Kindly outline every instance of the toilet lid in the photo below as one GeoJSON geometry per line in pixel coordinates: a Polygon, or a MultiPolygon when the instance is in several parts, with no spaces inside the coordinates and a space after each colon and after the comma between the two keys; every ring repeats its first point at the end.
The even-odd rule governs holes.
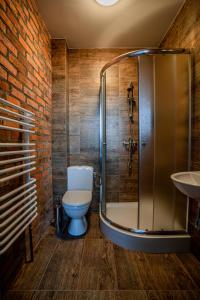
{"type": "Polygon", "coordinates": [[[92,192],[90,191],[86,191],[80,190],[82,191],[67,191],[64,195],[62,200],[63,204],[70,205],[75,205],[73,206],[88,204],[92,199],[92,192]]]}

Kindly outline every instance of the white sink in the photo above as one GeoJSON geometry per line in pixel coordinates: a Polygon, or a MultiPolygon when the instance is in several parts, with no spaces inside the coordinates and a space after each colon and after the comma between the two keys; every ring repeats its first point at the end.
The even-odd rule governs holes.
{"type": "Polygon", "coordinates": [[[189,172],[183,172],[172,174],[171,177],[172,180],[177,189],[179,189],[182,193],[191,198],[195,199],[200,200],[200,171],[193,171],[189,172]]]}

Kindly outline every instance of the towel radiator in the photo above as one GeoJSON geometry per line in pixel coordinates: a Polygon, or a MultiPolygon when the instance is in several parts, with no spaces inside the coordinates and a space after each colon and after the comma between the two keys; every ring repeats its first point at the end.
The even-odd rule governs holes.
{"type": "MultiPolygon", "coordinates": [[[[30,241],[30,245],[32,246],[31,223],[37,217],[37,210],[36,179],[31,177],[31,172],[36,170],[35,163],[36,165],[35,157],[36,158],[34,147],[35,143],[30,142],[30,135],[35,133],[34,129],[35,125],[35,116],[32,112],[10,102],[4,99],[0,98],[0,255],[4,254],[23,232],[29,227],[30,241]],[[10,188],[10,183],[15,179],[19,180],[15,184],[15,188],[10,188]],[[17,142],[7,142],[7,135],[11,141],[17,135],[17,142]]],[[[33,257],[32,247],[31,246],[31,257],[33,257]]]]}

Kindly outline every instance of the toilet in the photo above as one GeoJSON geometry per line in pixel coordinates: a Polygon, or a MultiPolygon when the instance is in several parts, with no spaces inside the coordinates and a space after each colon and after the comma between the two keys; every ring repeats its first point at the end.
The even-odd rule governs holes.
{"type": "Polygon", "coordinates": [[[87,221],[85,216],[89,208],[90,204],[92,200],[93,182],[93,168],[89,166],[71,166],[67,168],[67,175],[68,189],[63,196],[62,200],[62,204],[64,209],[66,213],[71,219],[68,227],[68,231],[70,235],[75,236],[79,236],[84,234],[87,230],[87,221]]]}

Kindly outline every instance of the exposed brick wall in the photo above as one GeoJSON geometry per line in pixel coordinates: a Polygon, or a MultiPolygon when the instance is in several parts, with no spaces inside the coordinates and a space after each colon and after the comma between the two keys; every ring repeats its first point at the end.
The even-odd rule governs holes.
{"type": "MultiPolygon", "coordinates": [[[[161,47],[171,48],[169,47],[178,48],[187,48],[191,50],[193,62],[192,69],[192,78],[193,82],[192,93],[192,170],[200,171],[200,95],[199,91],[200,85],[200,41],[199,37],[200,33],[200,0],[188,0],[180,12],[171,28],[169,30],[161,44],[161,47]]],[[[198,210],[198,206],[197,202],[190,200],[190,229],[193,237],[192,242],[193,250],[196,255],[200,258],[200,231],[195,230],[195,222],[197,215],[198,210]]]]}
{"type": "Polygon", "coordinates": [[[53,186],[53,190],[54,200],[58,197],[60,198],[66,190],[67,184],[67,167],[69,163],[68,158],[69,150],[68,152],[69,141],[68,126],[69,120],[68,111],[69,107],[68,94],[68,50],[66,40],[62,39],[53,39],[52,42],[52,95],[53,111],[52,116],[53,120],[52,127],[53,131],[52,144],[52,164],[53,186]]]}
{"type": "MultiPolygon", "coordinates": [[[[16,104],[34,112],[36,116],[36,134],[31,138],[36,142],[37,156],[37,171],[32,175],[37,179],[38,195],[38,218],[33,222],[34,245],[39,241],[52,214],[52,178],[51,155],[51,122],[52,101],[51,98],[51,49],[50,36],[42,19],[39,14],[35,0],[0,0],[0,96],[16,104]]],[[[10,142],[14,140],[14,136],[6,134],[10,142]]],[[[14,258],[21,254],[15,252],[14,258]]]]}
{"type": "MultiPolygon", "coordinates": [[[[70,165],[78,164],[83,165],[92,165],[98,173],[99,170],[99,96],[100,74],[101,68],[108,62],[115,57],[123,53],[130,51],[130,49],[69,49],[69,123],[70,165]]],[[[128,170],[128,163],[129,155],[123,146],[123,140],[128,138],[130,134],[127,94],[127,88],[132,80],[135,86],[134,95],[137,101],[137,73],[136,60],[131,59],[122,62],[110,68],[107,72],[107,133],[107,200],[112,202],[137,200],[137,167],[136,152],[134,157],[133,174],[129,177],[128,170]]],[[[96,187],[93,194],[92,210],[98,210],[99,200],[99,191],[96,187]]],[[[137,138],[137,119],[134,125],[135,129],[135,138],[137,138]]]]}

